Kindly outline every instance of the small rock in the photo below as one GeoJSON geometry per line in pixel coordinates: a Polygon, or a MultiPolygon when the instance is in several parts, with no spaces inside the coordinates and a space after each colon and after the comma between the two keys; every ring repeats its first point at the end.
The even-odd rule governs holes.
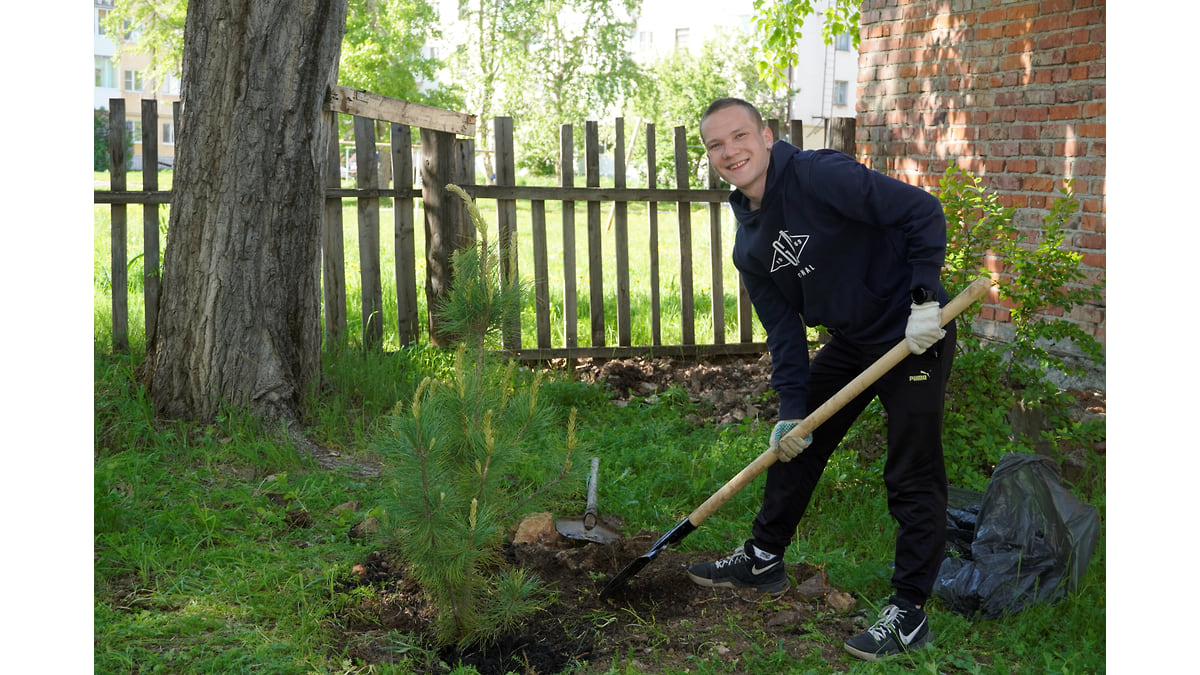
{"type": "Polygon", "coordinates": [[[513,539],[513,544],[535,544],[548,547],[556,547],[561,537],[557,531],[554,518],[549,512],[540,512],[530,514],[524,517],[518,526],[513,539]]]}
{"type": "Polygon", "coordinates": [[[823,575],[819,574],[810,577],[798,585],[795,592],[802,597],[808,599],[814,599],[823,597],[834,590],[828,583],[823,575]]]}
{"type": "Polygon", "coordinates": [[[855,598],[851,595],[842,591],[834,590],[828,594],[826,600],[830,607],[840,612],[847,612],[853,609],[857,604],[855,598]]]}
{"type": "Polygon", "coordinates": [[[349,530],[349,538],[364,538],[379,531],[379,523],[376,517],[368,517],[368,518],[356,524],[349,530]]]}
{"type": "Polygon", "coordinates": [[[789,610],[785,610],[776,613],[769,618],[766,626],[774,628],[786,627],[794,625],[798,622],[801,616],[800,612],[789,610]]]}

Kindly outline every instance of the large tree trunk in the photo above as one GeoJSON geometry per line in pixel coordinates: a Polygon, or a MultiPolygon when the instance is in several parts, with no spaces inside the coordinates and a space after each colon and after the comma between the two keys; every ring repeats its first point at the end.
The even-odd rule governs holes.
{"type": "Polygon", "coordinates": [[[325,162],[330,125],[323,107],[328,86],[334,81],[348,0],[203,0],[189,4],[184,35],[182,110],[167,243],[164,260],[159,324],[151,342],[147,366],[155,412],[169,418],[211,420],[223,403],[245,408],[267,419],[296,420],[303,395],[318,382],[320,373],[320,252],[325,162]]]}

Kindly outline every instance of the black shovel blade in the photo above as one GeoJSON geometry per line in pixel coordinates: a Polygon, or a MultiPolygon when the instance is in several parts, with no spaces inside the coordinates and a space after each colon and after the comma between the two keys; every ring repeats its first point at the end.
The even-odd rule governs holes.
{"type": "Polygon", "coordinates": [[[610,580],[601,592],[600,598],[605,599],[611,597],[613,593],[625,586],[628,580],[642,569],[662,551],[671,545],[678,543],[697,528],[686,518],[655,542],[655,543],[647,553],[635,559],[610,580]]]}

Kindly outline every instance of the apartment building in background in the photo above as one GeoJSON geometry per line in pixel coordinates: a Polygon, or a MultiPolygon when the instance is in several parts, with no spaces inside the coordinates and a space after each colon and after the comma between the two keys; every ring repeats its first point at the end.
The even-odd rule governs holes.
{"type": "MultiPolygon", "coordinates": [[[[808,128],[824,129],[827,119],[856,116],[856,91],[858,75],[858,55],[848,34],[837,37],[833,44],[826,45],[822,36],[822,13],[831,0],[817,0],[814,4],[815,12],[806,19],[797,48],[798,60],[789,70],[790,88],[797,91],[789,100],[788,120],[800,120],[808,128]]],[[[744,33],[746,49],[750,49],[757,41],[752,22],[754,0],[692,0],[682,5],[672,0],[644,0],[630,48],[636,60],[647,60],[681,50],[697,50],[721,28],[735,29],[744,33]]]]}
{"type": "Polygon", "coordinates": [[[166,77],[163,82],[152,81],[146,75],[150,56],[120,51],[120,44],[133,35],[111,35],[101,22],[113,7],[113,0],[94,0],[93,29],[95,62],[94,109],[109,110],[109,100],[115,98],[124,98],[126,111],[126,130],[133,140],[130,167],[135,170],[142,170],[142,103],[144,99],[157,101],[158,161],[160,168],[172,166],[174,162],[175,127],[172,104],[179,100],[179,77],[166,77]]]}

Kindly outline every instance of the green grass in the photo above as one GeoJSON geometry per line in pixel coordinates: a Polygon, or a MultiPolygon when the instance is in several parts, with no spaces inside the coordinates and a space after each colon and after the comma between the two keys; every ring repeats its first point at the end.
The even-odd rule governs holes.
{"type": "MultiPolygon", "coordinates": [[[[140,329],[141,295],[131,269],[131,355],[112,354],[106,207],[95,208],[94,327],[94,602],[93,619],[95,672],[306,673],[367,672],[350,661],[338,614],[356,601],[337,585],[374,546],[346,536],[351,525],[377,512],[389,489],[388,480],[320,468],[255,420],[230,410],[208,426],[156,420],[134,370],[146,347],[140,329]],[[301,509],[313,518],[310,527],[295,527],[291,518],[301,509]]],[[[581,451],[601,456],[605,466],[604,511],[623,515],[629,531],[669,528],[760,452],[766,429],[748,424],[722,428],[692,426],[686,419],[694,406],[679,389],[623,407],[612,406],[601,389],[558,380],[544,389],[546,403],[578,408],[581,451]]],[[[996,621],[970,621],[945,610],[935,598],[937,647],[900,662],[877,665],[843,662],[852,672],[991,673],[1096,673],[1106,671],[1105,467],[1101,456],[1085,482],[1071,487],[1101,511],[1101,539],[1081,588],[1061,602],[996,621]]],[[[883,459],[864,454],[878,416],[868,414],[826,472],[787,559],[824,567],[840,587],[870,600],[887,597],[894,534],[880,477],[883,459]]],[[[424,345],[397,351],[392,344],[382,354],[353,349],[327,351],[323,360],[323,388],[308,401],[309,435],[349,458],[373,459],[372,442],[394,404],[407,401],[424,375],[444,376],[451,356],[424,345]]],[[[742,537],[758,506],[756,489],[743,490],[679,546],[684,550],[723,550],[742,537]]],[[[948,438],[947,454],[959,479],[985,481],[978,467],[998,458],[1005,431],[989,416],[987,424],[948,438]]],[[[757,653],[744,654],[739,666],[744,673],[825,672],[829,668],[815,655],[796,660],[772,648],[778,638],[761,634],[757,653]]],[[[135,259],[141,228],[140,208],[130,207],[130,261],[135,259]]],[[[347,207],[347,261],[357,252],[353,207],[347,207]]],[[[395,635],[396,654],[418,657],[422,649],[395,635]]],[[[699,659],[691,672],[722,673],[722,662],[699,659]]],[[[373,672],[407,672],[404,661],[373,672]]],[[[550,507],[576,512],[577,500],[550,507]]],[[[613,673],[636,673],[634,666],[620,665],[613,673]]],[[[643,617],[650,635],[656,634],[652,617],[643,617]]],[[[1063,437],[1097,433],[1066,429],[1063,437]]],[[[953,426],[967,428],[972,420],[959,417],[953,426]]]]}
{"type": "MultiPolygon", "coordinates": [[[[336,615],[356,599],[336,589],[373,546],[347,537],[347,530],[386,500],[388,480],[317,468],[256,422],[231,411],[209,426],[154,420],[144,390],[133,381],[131,357],[95,353],[94,616],[96,672],[341,672],[347,648],[336,615]],[[288,513],[302,508],[313,516],[311,527],[292,527],[288,513]],[[357,509],[335,509],[355,501],[357,509]]],[[[578,408],[581,451],[603,457],[606,512],[623,514],[629,531],[669,528],[758,452],[765,429],[696,427],[684,420],[695,407],[680,390],[672,390],[653,403],[612,406],[601,389],[559,380],[544,389],[546,404],[578,408]]],[[[853,672],[1103,673],[1105,656],[1105,553],[1103,537],[1081,589],[1053,607],[1037,607],[1001,621],[972,622],[951,613],[933,599],[939,647],[918,653],[913,662],[875,666],[847,663],[853,672]]],[[[835,455],[787,558],[825,568],[840,587],[871,600],[887,597],[893,531],[879,477],[883,459],[864,463],[853,450],[835,455]]],[[[313,418],[312,434],[350,457],[369,458],[373,431],[393,403],[410,399],[416,380],[426,373],[444,375],[449,356],[429,347],[387,355],[327,354],[325,391],[316,404],[324,410],[313,418]]],[[[757,489],[744,490],[679,545],[680,550],[723,550],[742,537],[757,508],[757,489]]],[[[743,655],[744,673],[823,672],[820,660],[797,662],[771,648],[777,638],[762,634],[760,653],[743,655]]],[[[694,672],[722,672],[720,661],[699,661],[694,672]]],[[[565,512],[579,506],[573,501],[551,506],[565,512]]],[[[654,633],[653,617],[644,617],[649,635],[654,633]]],[[[1093,502],[1105,513],[1103,495],[1093,502]]]]}
{"type": "MultiPolygon", "coordinates": [[[[647,203],[628,204],[631,341],[633,345],[652,345],[650,254],[648,244],[650,216],[647,203]]],[[[658,217],[662,344],[682,344],[680,237],[675,203],[658,204],[658,217]]],[[[692,276],[694,308],[693,330],[697,344],[713,342],[711,259],[712,243],[707,205],[693,205],[691,210],[692,276]]],[[[562,202],[546,202],[546,226],[552,347],[565,345],[562,202]]],[[[361,341],[361,269],[358,235],[358,207],[355,199],[346,199],[342,211],[349,340],[352,345],[361,341]]],[[[394,232],[395,216],[391,199],[382,199],[379,214],[384,325],[383,348],[398,349],[394,232]]],[[[140,295],[143,272],[143,206],[127,205],[127,272],[130,283],[129,312],[129,335],[132,342],[144,333],[144,309],[140,295]]],[[[591,345],[591,327],[586,204],[575,203],[575,239],[576,331],[578,346],[591,345]]],[[[94,267],[96,312],[111,312],[111,205],[94,205],[94,267]]],[[[608,220],[611,203],[603,205],[601,212],[605,332],[605,345],[618,345],[616,294],[616,232],[608,220]]],[[[737,273],[729,259],[736,227],[727,208],[721,217],[722,280],[725,342],[737,342],[737,273]]],[[[532,219],[529,201],[517,201],[519,274],[532,283],[533,265],[532,219]]],[[[423,212],[417,199],[415,217],[415,270],[422,340],[427,340],[423,212]]],[[[537,347],[535,302],[530,292],[522,316],[522,346],[537,347]]],[[[494,237],[497,220],[495,200],[480,200],[478,206],[494,237]]],[[[160,244],[164,246],[169,206],[159,206],[160,244]]],[[[765,341],[765,333],[756,320],[751,319],[752,341],[765,341]]],[[[95,189],[108,189],[108,174],[96,172],[95,189]]],[[[140,189],[140,174],[130,173],[128,184],[130,190],[140,189]]],[[[170,171],[160,173],[160,189],[171,188],[170,171]]]]}

